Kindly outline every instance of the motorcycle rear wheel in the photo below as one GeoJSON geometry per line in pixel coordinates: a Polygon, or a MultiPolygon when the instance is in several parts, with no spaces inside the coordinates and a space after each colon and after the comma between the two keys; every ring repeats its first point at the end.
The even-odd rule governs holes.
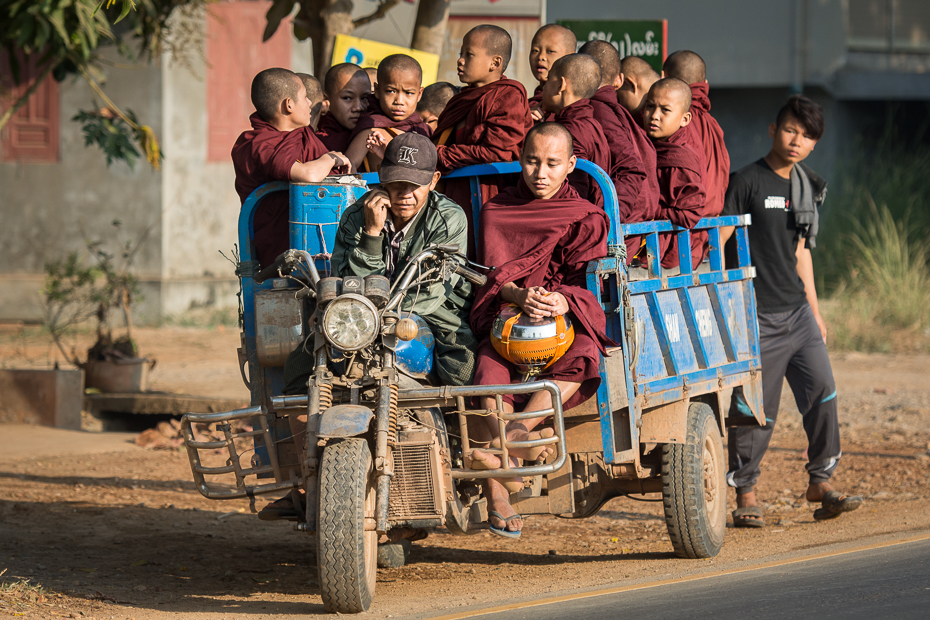
{"type": "Polygon", "coordinates": [[[375,517],[376,496],[371,454],[366,440],[354,438],[328,445],[323,451],[319,477],[320,482],[317,537],[318,545],[317,555],[322,601],[328,612],[359,613],[369,610],[375,590],[377,567],[377,532],[373,529],[365,530],[366,517],[372,524],[375,517]]]}

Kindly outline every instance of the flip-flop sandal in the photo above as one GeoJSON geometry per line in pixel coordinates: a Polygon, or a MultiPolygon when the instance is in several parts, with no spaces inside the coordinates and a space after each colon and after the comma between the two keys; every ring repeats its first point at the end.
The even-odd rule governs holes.
{"type": "Polygon", "coordinates": [[[496,511],[488,511],[489,518],[494,517],[503,521],[504,523],[504,528],[497,528],[488,521],[488,525],[492,534],[511,539],[519,539],[522,533],[522,530],[511,531],[506,529],[506,524],[512,520],[517,519],[522,519],[522,515],[516,514],[506,518],[496,511]]]}
{"type": "Polygon", "coordinates": [[[832,512],[830,509],[821,507],[816,509],[813,514],[814,520],[819,521],[834,519],[839,517],[842,513],[832,512]]]}
{"type": "Polygon", "coordinates": [[[732,515],[733,519],[734,527],[753,528],[760,528],[764,527],[764,519],[761,507],[757,506],[749,506],[745,507],[740,507],[733,511],[732,515]]]}
{"type": "Polygon", "coordinates": [[[822,500],[822,508],[828,510],[833,513],[838,514],[855,510],[860,507],[863,501],[862,496],[850,496],[835,490],[830,490],[824,496],[822,500]]]}

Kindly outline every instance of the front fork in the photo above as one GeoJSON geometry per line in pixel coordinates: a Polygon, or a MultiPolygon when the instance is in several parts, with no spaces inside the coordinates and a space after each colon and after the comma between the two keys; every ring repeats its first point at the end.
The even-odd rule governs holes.
{"type": "Polygon", "coordinates": [[[378,405],[376,413],[376,425],[374,461],[377,479],[376,528],[378,532],[386,532],[388,528],[387,521],[389,512],[390,490],[390,483],[393,476],[393,460],[390,449],[396,441],[397,423],[397,388],[393,365],[393,351],[388,349],[384,352],[383,371],[378,393],[378,405]]]}
{"type": "MultiPolygon", "coordinates": [[[[393,366],[393,351],[387,351],[384,355],[383,375],[378,389],[378,402],[375,420],[375,447],[373,458],[377,488],[377,498],[375,519],[377,532],[387,532],[388,526],[390,491],[390,483],[394,474],[391,447],[396,440],[397,414],[397,389],[393,366]]],[[[308,385],[305,456],[302,462],[302,472],[306,480],[306,501],[305,522],[299,525],[299,530],[316,533],[319,491],[318,469],[320,454],[317,435],[319,427],[320,414],[332,406],[332,386],[328,372],[325,345],[316,349],[316,363],[315,372],[308,385]]]]}

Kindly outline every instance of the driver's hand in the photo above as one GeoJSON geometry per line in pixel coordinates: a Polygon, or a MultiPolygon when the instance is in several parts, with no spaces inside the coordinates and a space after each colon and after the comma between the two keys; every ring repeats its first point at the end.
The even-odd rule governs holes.
{"type": "Polygon", "coordinates": [[[388,195],[384,190],[376,189],[371,192],[366,199],[363,206],[364,210],[365,224],[363,230],[366,234],[373,236],[379,236],[384,227],[390,205],[390,200],[388,195]]]}

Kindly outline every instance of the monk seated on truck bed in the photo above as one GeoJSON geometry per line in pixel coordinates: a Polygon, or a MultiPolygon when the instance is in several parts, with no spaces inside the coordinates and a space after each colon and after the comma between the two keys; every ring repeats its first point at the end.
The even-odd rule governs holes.
{"type": "MultiPolygon", "coordinates": [[[[560,388],[564,409],[572,408],[594,395],[601,381],[598,372],[599,357],[612,342],[605,336],[606,318],[596,298],[585,286],[587,262],[607,256],[608,219],[603,209],[580,197],[566,179],[575,166],[571,134],[558,123],[545,122],[529,130],[520,158],[522,173],[518,186],[506,189],[482,207],[480,218],[479,258],[482,263],[496,268],[488,274],[488,283],[477,292],[471,316],[473,331],[479,339],[475,385],[511,384],[524,380],[520,369],[496,352],[489,333],[497,316],[512,303],[530,318],[547,322],[562,315],[569,315],[574,329],[574,341],[561,358],[540,372],[537,378],[551,380],[560,388]]],[[[512,539],[519,536],[523,523],[510,504],[509,493],[523,487],[519,480],[488,479],[483,485],[488,502],[490,531],[512,539]]],[[[471,440],[500,447],[498,419],[494,415],[472,416],[469,426],[471,440]]],[[[552,407],[550,393],[543,390],[528,396],[504,396],[503,410],[541,411],[552,407]]],[[[553,429],[533,430],[546,416],[508,423],[507,440],[516,441],[554,436],[553,429]]],[[[475,449],[468,463],[474,469],[495,469],[501,466],[498,455],[475,449]]],[[[529,449],[510,449],[510,456],[531,461],[551,453],[551,445],[529,449]]],[[[481,409],[497,409],[494,397],[481,399],[481,409]]]]}

